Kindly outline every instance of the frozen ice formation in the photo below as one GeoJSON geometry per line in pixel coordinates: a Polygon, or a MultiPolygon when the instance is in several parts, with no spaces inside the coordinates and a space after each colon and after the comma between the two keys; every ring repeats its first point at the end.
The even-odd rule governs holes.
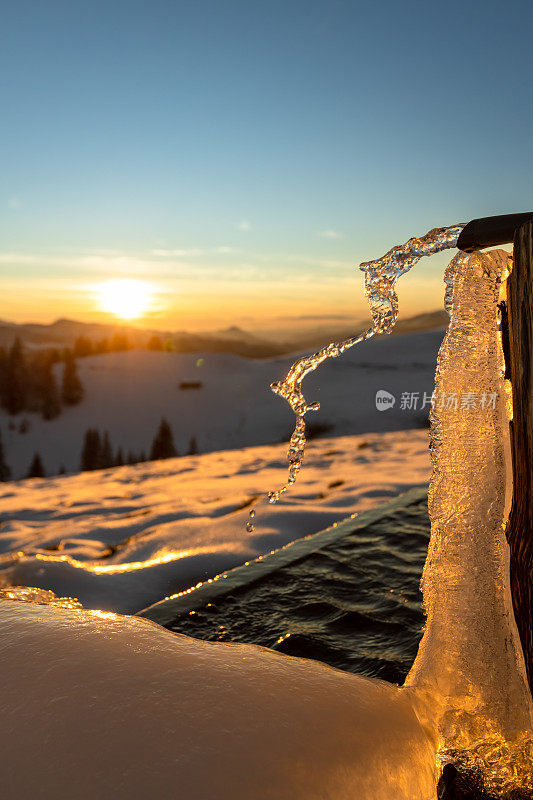
{"type": "Polygon", "coordinates": [[[511,603],[509,579],[509,550],[504,531],[510,490],[508,449],[509,405],[500,337],[497,325],[497,304],[501,279],[510,265],[510,256],[504,250],[457,255],[446,270],[447,307],[452,319],[439,353],[436,373],[435,404],[431,414],[431,450],[433,470],[429,494],[431,537],[422,583],[428,624],[407,684],[427,693],[441,741],[440,750],[482,771],[487,788],[501,792],[517,787],[533,789],[532,703],[511,603]]]}

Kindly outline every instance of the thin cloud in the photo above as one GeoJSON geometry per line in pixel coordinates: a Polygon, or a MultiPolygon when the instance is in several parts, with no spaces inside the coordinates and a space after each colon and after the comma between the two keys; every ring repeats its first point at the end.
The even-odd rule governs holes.
{"type": "Polygon", "coordinates": [[[272,263],[284,262],[299,265],[305,265],[331,269],[353,269],[357,262],[353,260],[347,261],[342,260],[322,259],[305,255],[277,253],[273,255],[257,255],[256,259],[262,261],[272,263]]]}
{"type": "Polygon", "coordinates": [[[209,255],[218,254],[223,255],[235,252],[234,248],[226,246],[219,246],[209,249],[194,248],[166,249],[155,249],[151,251],[151,255],[156,257],[171,258],[183,258],[209,256],[209,255]]]}
{"type": "Polygon", "coordinates": [[[286,315],[275,317],[280,320],[291,320],[314,321],[348,320],[351,321],[354,319],[353,315],[345,314],[301,314],[299,315],[286,315]]]}
{"type": "Polygon", "coordinates": [[[342,238],[342,234],[339,232],[333,229],[326,229],[319,232],[319,235],[324,238],[331,239],[338,239],[342,238]]]}
{"type": "Polygon", "coordinates": [[[49,259],[45,257],[18,253],[12,253],[6,252],[4,253],[0,253],[0,263],[7,264],[31,264],[37,261],[44,263],[55,263],[55,260],[49,259]]]}
{"type": "Polygon", "coordinates": [[[237,228],[242,231],[246,232],[251,230],[253,228],[252,227],[251,223],[247,220],[243,220],[238,223],[237,228]]]}
{"type": "Polygon", "coordinates": [[[202,256],[206,254],[206,251],[198,248],[181,248],[176,249],[155,249],[151,251],[151,255],[158,257],[187,257],[202,256]]]}

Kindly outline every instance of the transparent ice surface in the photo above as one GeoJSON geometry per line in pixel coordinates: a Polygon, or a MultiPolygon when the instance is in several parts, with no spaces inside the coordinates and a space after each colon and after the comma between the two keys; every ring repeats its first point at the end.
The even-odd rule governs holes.
{"type": "Polygon", "coordinates": [[[487,788],[504,792],[516,787],[533,789],[532,707],[511,602],[509,582],[509,551],[504,530],[508,509],[508,445],[509,411],[500,336],[497,327],[497,303],[501,277],[510,265],[510,256],[503,250],[488,253],[458,254],[446,270],[447,308],[452,319],[438,356],[435,390],[435,406],[431,413],[431,451],[433,470],[429,494],[431,537],[422,583],[427,624],[419,652],[406,683],[426,695],[441,739],[441,755],[459,756],[462,761],[482,770],[487,788]]]}

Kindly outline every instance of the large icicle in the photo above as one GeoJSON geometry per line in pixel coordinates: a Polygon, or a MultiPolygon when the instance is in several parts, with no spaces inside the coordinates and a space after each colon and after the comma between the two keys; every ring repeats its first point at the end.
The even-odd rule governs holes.
{"type": "Polygon", "coordinates": [[[499,250],[490,253],[458,254],[447,268],[447,307],[451,314],[450,326],[439,353],[436,375],[435,406],[432,412],[431,450],[433,467],[429,496],[431,538],[422,584],[427,620],[426,630],[407,684],[427,692],[441,739],[441,754],[456,757],[481,772],[487,788],[505,792],[515,787],[533,788],[531,735],[533,728],[531,696],[525,678],[522,654],[511,605],[509,582],[509,552],[504,532],[507,501],[506,470],[509,420],[500,336],[497,329],[497,301],[501,278],[511,261],[507,253],[499,250]]]}

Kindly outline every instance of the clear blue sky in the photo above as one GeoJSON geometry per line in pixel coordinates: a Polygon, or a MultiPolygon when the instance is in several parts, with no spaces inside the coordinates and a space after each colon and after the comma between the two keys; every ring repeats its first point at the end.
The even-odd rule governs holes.
{"type": "MultiPolygon", "coordinates": [[[[4,300],[0,318],[49,320],[58,315],[104,318],[87,300],[94,282],[127,276],[150,280],[160,294],[159,310],[143,323],[174,327],[215,326],[230,319],[242,324],[277,315],[362,314],[361,280],[353,266],[428,228],[492,214],[533,209],[532,2],[362,2],[182,0],[62,2],[17,1],[3,7],[0,55],[2,82],[0,254],[4,300]]],[[[407,281],[405,312],[438,306],[442,260],[424,264],[407,281]]]]}

